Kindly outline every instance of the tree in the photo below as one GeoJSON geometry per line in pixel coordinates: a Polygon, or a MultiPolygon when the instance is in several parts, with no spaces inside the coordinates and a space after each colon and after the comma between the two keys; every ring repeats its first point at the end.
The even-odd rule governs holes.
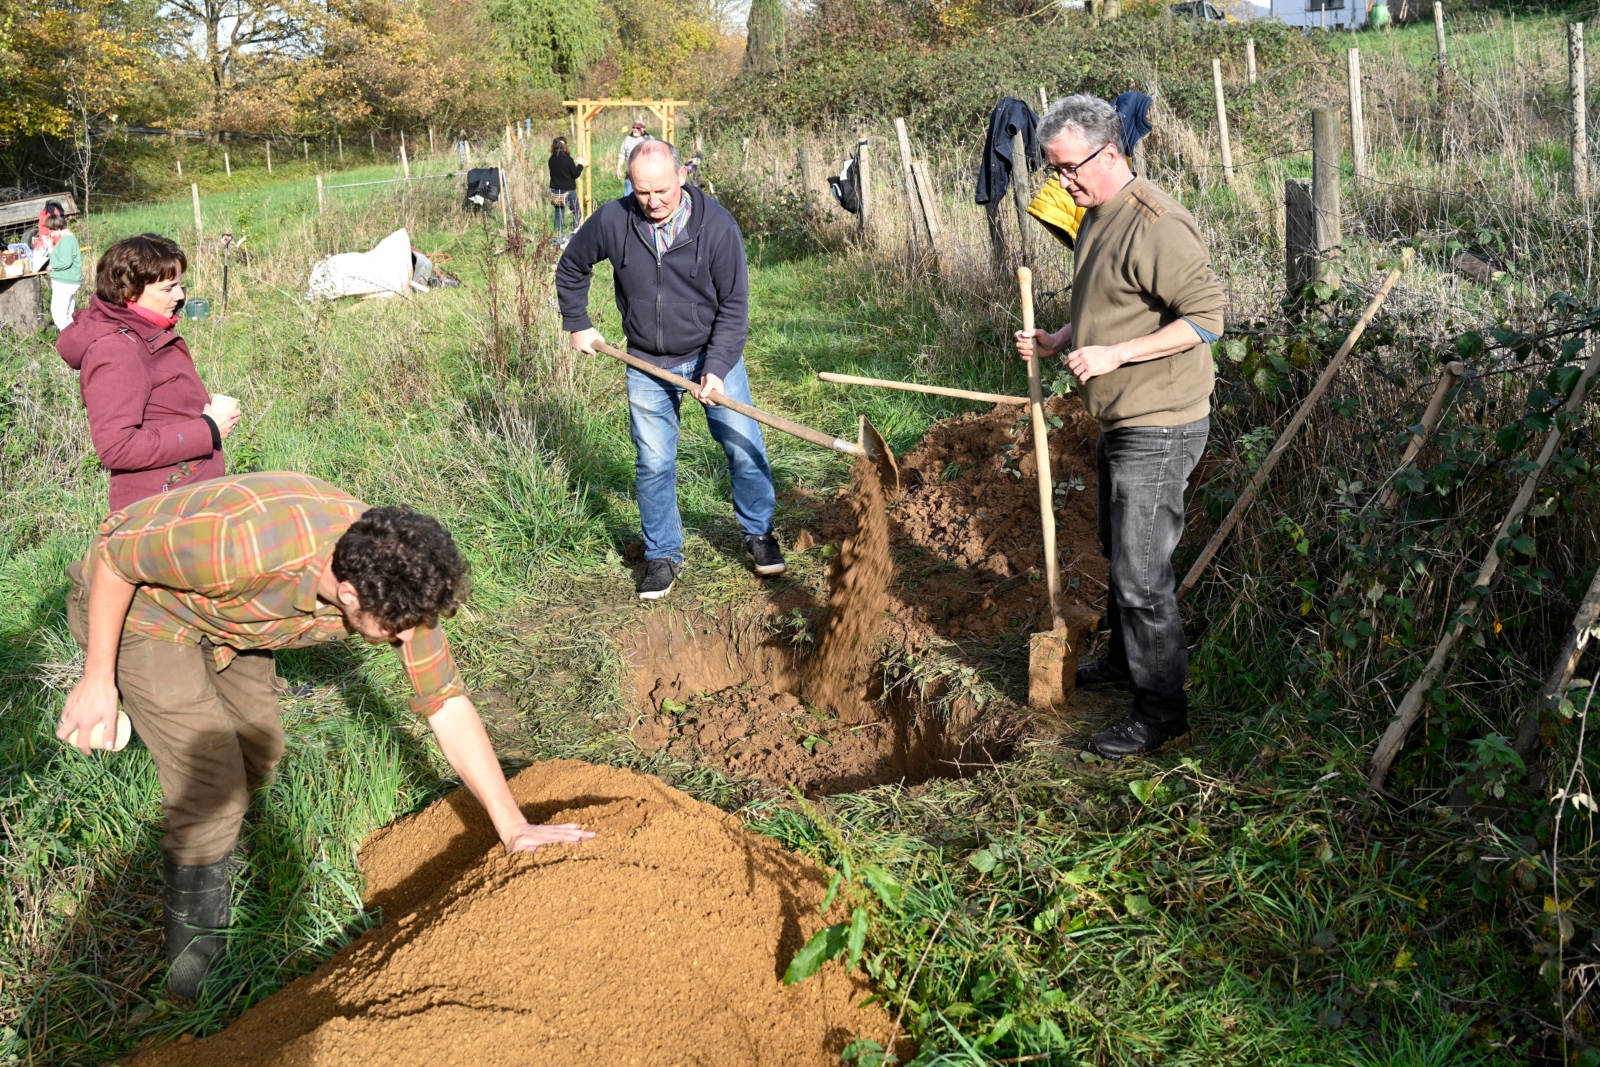
{"type": "Polygon", "coordinates": [[[573,83],[577,76],[604,53],[610,41],[595,0],[487,0],[485,10],[495,28],[495,35],[513,60],[513,70],[518,80],[532,88],[563,88],[573,83]]]}
{"type": "Polygon", "coordinates": [[[782,0],[751,0],[747,22],[747,40],[744,67],[747,72],[760,74],[775,71],[780,64],[784,48],[784,12],[782,0]]]}
{"type": "Polygon", "coordinates": [[[214,137],[225,127],[236,91],[269,82],[285,63],[314,56],[316,39],[327,20],[327,9],[307,0],[166,0],[163,10],[171,28],[172,50],[203,66],[211,98],[200,120],[214,137]]]}

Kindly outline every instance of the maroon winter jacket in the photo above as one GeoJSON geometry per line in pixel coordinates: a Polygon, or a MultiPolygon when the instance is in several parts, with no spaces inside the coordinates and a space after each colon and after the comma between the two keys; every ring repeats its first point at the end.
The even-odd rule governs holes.
{"type": "Polygon", "coordinates": [[[225,474],[224,452],[214,445],[213,426],[200,412],[210,399],[184,341],[175,331],[154,325],[127,307],[117,308],[96,296],[57,339],[56,346],[63,359],[80,373],[80,392],[89,416],[91,438],[102,464],[110,471],[110,511],[117,511],[143,498],[225,474]]]}

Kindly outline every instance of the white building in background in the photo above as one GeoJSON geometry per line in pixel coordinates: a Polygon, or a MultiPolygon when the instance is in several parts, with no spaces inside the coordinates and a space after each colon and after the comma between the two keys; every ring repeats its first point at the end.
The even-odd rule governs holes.
{"type": "MultiPolygon", "coordinates": [[[[1366,25],[1368,14],[1368,0],[1271,0],[1266,4],[1258,1],[1252,4],[1252,15],[1257,18],[1276,18],[1291,26],[1318,28],[1349,28],[1352,22],[1358,27],[1366,25]]],[[[1394,5],[1391,1],[1390,10],[1394,12],[1394,5]]]]}

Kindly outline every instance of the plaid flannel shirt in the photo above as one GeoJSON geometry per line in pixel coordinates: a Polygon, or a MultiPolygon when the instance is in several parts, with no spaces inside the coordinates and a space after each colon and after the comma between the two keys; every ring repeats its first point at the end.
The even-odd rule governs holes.
{"type": "MultiPolygon", "coordinates": [[[[316,586],[339,538],[369,506],[315,477],[292,473],[257,473],[213,479],[140,501],[107,517],[100,526],[99,556],[123,579],[138,586],[124,626],[152,638],[192,645],[210,639],[219,671],[232,662],[237,650],[292,648],[349,636],[340,610],[317,599],[316,586]]],[[[416,693],[410,704],[419,715],[432,715],[450,697],[466,694],[442,629],[419,625],[410,641],[394,645],[416,693]]]]}

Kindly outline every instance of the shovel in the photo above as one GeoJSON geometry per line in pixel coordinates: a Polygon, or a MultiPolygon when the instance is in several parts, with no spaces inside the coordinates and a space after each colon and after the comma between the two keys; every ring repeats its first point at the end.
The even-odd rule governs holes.
{"type": "MultiPolygon", "coordinates": [[[[1036,353],[1028,359],[1029,398],[1036,458],[1045,568],[1052,627],[1048,632],[1036,632],[1030,636],[1029,703],[1033,708],[1044,709],[1063,706],[1068,700],[1074,687],[1077,661],[1059,605],[1060,588],[1047,423],[1044,410],[1040,361],[1036,353]]],[[[1020,291],[1023,331],[1029,333],[1035,328],[1031,269],[1019,266],[1017,273],[1020,291]]]]}
{"type": "MultiPolygon", "coordinates": [[[[719,391],[712,391],[711,396],[715,403],[770,427],[809,442],[855,457],[867,457],[877,468],[881,483],[886,493],[893,494],[898,491],[900,484],[898,468],[895,458],[879,433],[864,415],[860,417],[858,425],[858,441],[854,443],[824,433],[727,397],[719,391]]],[[[686,378],[656,367],[642,359],[602,341],[595,344],[595,349],[653,377],[694,393],[700,386],[686,378]]]]}

